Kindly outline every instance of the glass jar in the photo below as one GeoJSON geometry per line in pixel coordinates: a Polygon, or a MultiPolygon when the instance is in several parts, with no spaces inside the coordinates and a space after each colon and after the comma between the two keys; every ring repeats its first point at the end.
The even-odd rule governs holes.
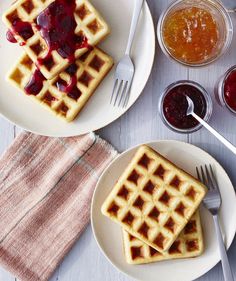
{"type": "MultiPolygon", "coordinates": [[[[178,108],[180,106],[184,107],[184,115],[187,110],[187,100],[183,97],[187,95],[193,100],[194,99],[195,108],[194,111],[196,114],[201,115],[202,114],[198,112],[204,112],[204,116],[200,116],[207,122],[209,121],[212,114],[213,105],[212,104],[212,100],[210,96],[204,88],[199,84],[193,81],[186,80],[182,80],[171,84],[164,90],[160,97],[158,107],[160,116],[164,124],[170,129],[176,132],[181,133],[191,133],[198,130],[203,126],[199,122],[195,120],[194,117],[185,115],[184,118],[193,118],[187,121],[195,122],[193,127],[184,128],[183,123],[178,127],[170,122],[170,118],[167,115],[168,110],[176,111],[179,115],[178,108]],[[172,103],[167,110],[166,102],[169,101],[171,102],[171,98],[170,94],[175,94],[176,91],[177,95],[182,95],[180,100],[176,99],[176,96],[173,95],[174,99],[173,105],[172,103]],[[197,108],[196,105],[200,106],[200,108],[197,108]],[[204,108],[201,108],[201,105],[203,105],[204,108]],[[200,99],[200,102],[197,100],[200,99]]],[[[175,112],[172,117],[174,116],[175,112]]]]}
{"type": "Polygon", "coordinates": [[[231,113],[236,114],[236,66],[232,66],[224,75],[223,74],[219,82],[216,87],[216,98],[218,102],[221,106],[226,107],[231,113]]]}
{"type": "Polygon", "coordinates": [[[184,65],[195,67],[204,66],[216,60],[224,54],[225,54],[231,44],[233,36],[233,25],[229,14],[222,4],[216,0],[177,0],[168,7],[166,11],[162,13],[159,20],[157,30],[157,35],[160,46],[166,56],[184,65]],[[214,35],[208,42],[209,35],[203,30],[208,30],[208,32],[212,32],[214,25],[216,28],[214,35]],[[164,33],[169,34],[168,37],[174,43],[169,46],[166,42],[164,33]],[[167,33],[165,31],[169,25],[170,29],[176,31],[167,33]],[[196,50],[199,51],[198,61],[196,61],[196,50]],[[207,29],[206,21],[210,18],[213,20],[208,21],[209,28],[207,29]],[[184,44],[179,44],[178,40],[183,40],[184,44]],[[173,14],[175,17],[176,21],[170,21],[173,20],[173,14]],[[180,12],[182,17],[176,13],[180,12]],[[177,24],[179,20],[182,24],[177,24]],[[174,46],[177,48],[175,53],[174,46]],[[192,60],[190,60],[190,55],[192,56],[192,60]],[[201,38],[201,36],[205,36],[205,38],[201,38]],[[181,11],[187,11],[185,13],[181,11]],[[205,17],[200,19],[199,17],[205,17]],[[199,32],[199,37],[197,35],[199,32]],[[179,48],[180,45],[182,49],[179,48]]]}

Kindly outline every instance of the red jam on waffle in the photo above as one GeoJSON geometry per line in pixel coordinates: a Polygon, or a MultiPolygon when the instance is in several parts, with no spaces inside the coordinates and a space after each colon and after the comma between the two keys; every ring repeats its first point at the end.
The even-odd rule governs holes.
{"type": "Polygon", "coordinates": [[[55,50],[64,58],[68,59],[72,63],[75,59],[74,54],[77,49],[85,48],[89,48],[88,40],[84,34],[75,34],[75,30],[77,25],[75,20],[74,15],[76,8],[76,4],[75,0],[56,0],[39,14],[34,23],[25,22],[19,19],[16,14],[12,22],[12,30],[7,31],[7,38],[10,42],[15,43],[16,41],[13,35],[17,34],[22,37],[25,42],[34,35],[32,27],[34,25],[40,32],[42,37],[46,41],[48,48],[48,52],[44,58],[38,59],[38,65],[46,65],[49,70],[51,65],[53,65],[53,61],[51,55],[52,51],[55,50]]]}
{"type": "MultiPolygon", "coordinates": [[[[74,15],[76,9],[76,5],[75,0],[57,0],[50,4],[45,10],[41,12],[37,18],[37,27],[40,31],[41,35],[45,40],[48,46],[49,50],[47,55],[45,59],[50,57],[52,51],[55,50],[64,58],[67,58],[72,63],[75,59],[74,54],[76,50],[82,48],[89,47],[87,39],[84,34],[78,35],[75,34],[75,29],[77,25],[75,20],[74,15]]],[[[42,64],[41,60],[38,62],[42,64]]]]}
{"type": "Polygon", "coordinates": [[[29,95],[35,95],[35,96],[39,94],[43,87],[43,82],[45,79],[44,77],[38,69],[36,69],[31,78],[29,82],[26,86],[25,88],[25,92],[29,95]]]}
{"type": "Polygon", "coordinates": [[[30,23],[21,21],[20,19],[16,17],[13,21],[12,24],[12,30],[8,30],[6,36],[7,40],[12,43],[16,43],[17,42],[15,38],[14,39],[14,34],[18,34],[20,36],[26,41],[33,36],[33,31],[32,27],[30,23]]]}

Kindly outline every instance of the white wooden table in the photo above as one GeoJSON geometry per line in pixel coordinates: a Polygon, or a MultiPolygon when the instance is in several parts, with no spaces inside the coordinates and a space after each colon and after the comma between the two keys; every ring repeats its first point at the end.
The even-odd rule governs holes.
{"type": "MultiPolygon", "coordinates": [[[[216,82],[224,71],[231,66],[236,63],[236,35],[235,35],[233,44],[228,54],[216,63],[208,67],[199,69],[189,69],[178,65],[168,60],[157,46],[156,58],[151,76],[147,85],[142,95],[136,103],[127,113],[114,123],[96,133],[111,142],[119,151],[123,151],[128,148],[142,142],[159,139],[171,139],[180,140],[194,144],[204,149],[214,156],[225,168],[235,185],[236,181],[236,175],[235,170],[236,158],[215,139],[206,130],[202,129],[196,133],[189,135],[182,135],[171,132],[163,125],[158,115],[157,107],[159,96],[163,89],[169,84],[180,79],[189,79],[194,80],[202,84],[212,95],[214,103],[214,112],[210,123],[236,144],[236,118],[217,105],[214,99],[213,90],[216,82]]],[[[92,234],[90,225],[81,238],[56,271],[50,281],[127,281],[131,279],[116,271],[102,254],[98,248],[92,234]]],[[[0,117],[0,154],[10,145],[14,138],[21,130],[0,117]]],[[[170,1],[168,0],[148,0],[154,19],[155,26],[160,13],[170,1]]],[[[199,280],[210,281],[218,281],[223,280],[221,267],[219,264],[199,280]]],[[[235,240],[229,251],[230,260],[236,279],[236,242],[235,240]]],[[[15,277],[0,267],[0,281],[16,281],[15,277]]],[[[232,18],[236,27],[236,13],[232,18]]],[[[167,281],[164,276],[162,281],[167,281]]]]}

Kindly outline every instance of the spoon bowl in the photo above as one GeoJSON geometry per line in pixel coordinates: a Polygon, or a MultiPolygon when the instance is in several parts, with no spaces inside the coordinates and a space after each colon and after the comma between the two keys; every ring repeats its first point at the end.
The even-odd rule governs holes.
{"type": "Polygon", "coordinates": [[[192,115],[192,114],[194,111],[194,104],[191,98],[186,95],[186,98],[188,103],[188,107],[187,112],[186,111],[187,116],[192,115]]]}

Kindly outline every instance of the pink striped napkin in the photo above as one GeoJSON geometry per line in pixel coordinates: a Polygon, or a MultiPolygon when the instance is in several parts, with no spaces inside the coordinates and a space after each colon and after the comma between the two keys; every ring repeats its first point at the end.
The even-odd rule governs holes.
{"type": "Polygon", "coordinates": [[[84,136],[71,138],[50,138],[23,132],[14,142],[0,160],[0,263],[22,281],[44,281],[48,279],[61,261],[71,248],[89,222],[90,204],[95,185],[104,168],[116,157],[117,153],[109,144],[92,133],[84,136]]]}

